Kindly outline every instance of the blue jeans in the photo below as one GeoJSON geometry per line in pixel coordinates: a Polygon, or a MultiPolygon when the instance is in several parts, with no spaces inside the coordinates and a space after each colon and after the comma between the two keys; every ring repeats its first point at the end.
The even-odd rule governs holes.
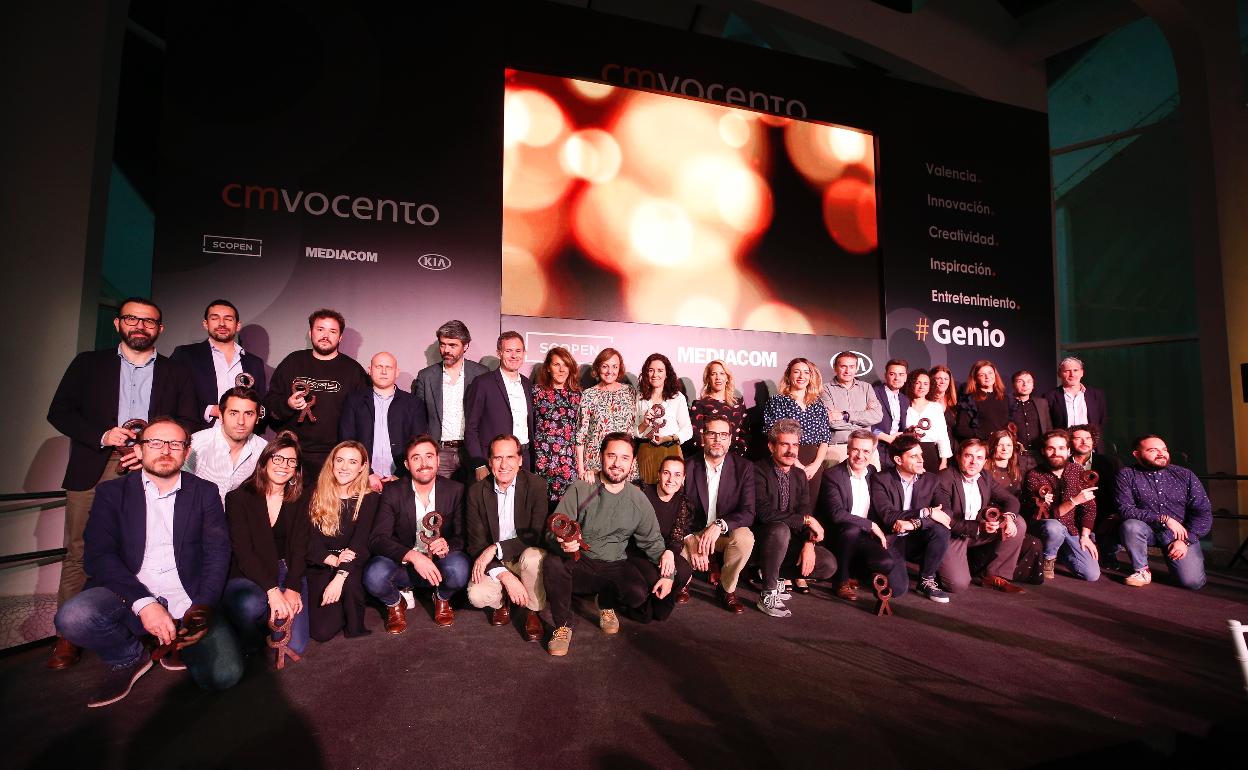
{"type": "Polygon", "coordinates": [[[1098,561],[1082,548],[1078,536],[1070,534],[1069,530],[1059,519],[1044,519],[1031,522],[1028,531],[1042,541],[1044,559],[1056,558],[1072,572],[1077,578],[1091,582],[1098,580],[1101,573],[1098,561]]]}
{"type": "MultiPolygon", "coordinates": [[[[415,587],[432,588],[431,584],[423,578],[407,563],[397,564],[390,558],[383,556],[374,556],[366,566],[363,578],[365,589],[373,596],[388,606],[393,606],[402,599],[398,591],[415,587]]],[[[447,600],[466,588],[470,576],[471,566],[467,557],[462,551],[450,551],[445,557],[434,558],[434,562],[441,574],[442,580],[436,591],[438,599],[447,600]]]]}
{"type": "Polygon", "coordinates": [[[1171,572],[1181,587],[1196,591],[1205,585],[1206,579],[1203,556],[1199,541],[1193,542],[1183,559],[1177,561],[1170,558],[1167,546],[1175,539],[1173,534],[1168,528],[1161,525],[1153,525],[1137,519],[1124,519],[1120,529],[1120,535],[1122,543],[1130,555],[1133,570],[1140,571],[1148,566],[1147,548],[1151,545],[1161,549],[1171,572]]]}
{"type": "MultiPolygon", "coordinates": [[[[116,669],[132,665],[148,654],[142,642],[142,626],[128,604],[112,591],[103,587],[95,587],[80,593],[60,607],[55,618],[55,625],[59,634],[76,645],[93,651],[107,664],[116,669]]],[[[239,644],[230,624],[217,615],[203,638],[197,643],[181,650],[181,657],[195,683],[206,690],[224,690],[236,684],[243,674],[244,663],[239,644]]]]}
{"type": "MultiPolygon", "coordinates": [[[[278,635],[268,631],[269,606],[266,591],[249,579],[240,577],[230,579],[225,588],[222,604],[241,641],[244,651],[252,653],[265,647],[265,632],[274,637],[278,635]]],[[[308,593],[306,578],[301,581],[300,591],[303,608],[294,618],[290,628],[290,648],[299,655],[303,652],[309,641],[308,593]]],[[[285,588],[287,571],[285,563],[282,559],[279,565],[278,586],[285,588]]]]}

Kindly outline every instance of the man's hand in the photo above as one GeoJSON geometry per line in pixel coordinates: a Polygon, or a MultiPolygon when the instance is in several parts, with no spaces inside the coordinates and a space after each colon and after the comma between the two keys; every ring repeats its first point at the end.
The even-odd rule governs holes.
{"type": "Polygon", "coordinates": [[[821,542],[825,536],[825,532],[823,528],[816,518],[808,515],[803,518],[804,524],[810,531],[813,536],[813,542],[821,542]]]}
{"type": "Polygon", "coordinates": [[[428,549],[433,556],[439,558],[444,558],[449,552],[449,546],[447,542],[444,538],[440,537],[428,544],[428,549]]]}
{"type": "Polygon", "coordinates": [[[177,633],[176,623],[165,607],[158,602],[153,602],[140,609],[139,617],[144,629],[155,637],[161,645],[171,644],[177,633]]]}
{"type": "Polygon", "coordinates": [[[815,546],[813,542],[807,541],[801,548],[797,562],[800,574],[804,577],[809,576],[813,570],[816,562],[815,551],[815,546]]]}
{"type": "Polygon", "coordinates": [[[941,504],[933,507],[929,508],[929,518],[934,521],[948,528],[951,528],[951,519],[949,515],[943,511],[941,504]]]}
{"type": "Polygon", "coordinates": [[[486,575],[486,570],[497,554],[496,546],[491,545],[484,549],[474,561],[471,573],[471,582],[475,584],[481,582],[486,575]]]}
{"type": "Polygon", "coordinates": [[[287,404],[293,411],[302,411],[306,406],[306,392],[300,392],[298,393],[292,393],[292,395],[287,398],[287,404]]]}
{"type": "Polygon", "coordinates": [[[1072,504],[1076,505],[1076,506],[1085,504],[1095,499],[1095,492],[1098,487],[1086,487],[1071,499],[1072,504]]]}
{"type": "Polygon", "coordinates": [[[1015,521],[1015,517],[1011,516],[1006,516],[1003,520],[1003,539],[1009,539],[1014,537],[1019,533],[1015,521]]]}
{"type": "Polygon", "coordinates": [[[475,479],[479,481],[485,478],[489,474],[489,470],[487,466],[481,466],[475,470],[475,479]]]}
{"type": "Polygon", "coordinates": [[[124,446],[129,442],[135,439],[137,435],[135,431],[118,426],[109,429],[102,437],[102,445],[107,446],[120,447],[124,446]]]}
{"type": "Polygon", "coordinates": [[[990,534],[996,533],[1000,528],[1000,521],[995,521],[991,522],[981,519],[982,526],[985,533],[990,534]]]}
{"type": "Polygon", "coordinates": [[[714,552],[716,542],[723,534],[720,528],[717,524],[712,524],[697,535],[698,549],[699,553],[709,557],[714,552]]]}
{"type": "Polygon", "coordinates": [[[405,555],[404,560],[412,565],[418,575],[419,575],[432,586],[436,586],[440,585],[442,578],[440,572],[434,563],[431,558],[413,549],[405,555]]]}
{"type": "Polygon", "coordinates": [[[269,614],[269,623],[292,616],[296,613],[290,606],[283,591],[276,587],[268,590],[267,597],[270,611],[269,614]]]}
{"type": "Polygon", "coordinates": [[[669,550],[665,550],[660,558],[659,567],[661,577],[671,577],[674,575],[675,567],[674,554],[669,550]]]}
{"type": "Polygon", "coordinates": [[[187,611],[183,618],[184,626],[178,630],[177,641],[177,649],[183,649],[192,646],[202,640],[210,628],[212,615],[211,610],[203,605],[193,605],[187,611]],[[185,626],[186,619],[192,612],[207,611],[205,618],[209,621],[203,625],[203,626],[193,633],[185,626]]]}
{"type": "Polygon", "coordinates": [[[661,577],[654,585],[652,589],[653,595],[660,599],[666,598],[672,590],[673,584],[672,578],[668,577],[661,577]]]}
{"type": "Polygon", "coordinates": [[[563,552],[570,554],[575,553],[580,550],[580,544],[576,539],[569,540],[565,540],[561,538],[556,538],[563,552]]]}
{"type": "Polygon", "coordinates": [[[353,561],[356,555],[354,551],[349,548],[342,550],[338,557],[338,563],[341,565],[353,561]]]}
{"type": "Polygon", "coordinates": [[[709,555],[702,553],[698,550],[698,536],[692,534],[685,537],[685,550],[687,557],[695,571],[704,572],[709,569],[709,555]]]}
{"type": "Polygon", "coordinates": [[[1188,530],[1175,517],[1168,517],[1166,520],[1166,527],[1169,528],[1174,536],[1174,539],[1180,541],[1188,538],[1188,530]]]}
{"type": "Polygon", "coordinates": [[[329,566],[335,568],[339,565],[339,556],[333,554],[329,554],[324,558],[324,563],[329,566]]]}
{"type": "Polygon", "coordinates": [[[1092,539],[1089,533],[1085,532],[1080,535],[1080,545],[1083,550],[1088,553],[1093,560],[1099,561],[1099,553],[1095,543],[1092,539]]]}
{"type": "Polygon", "coordinates": [[[507,594],[512,604],[519,606],[526,606],[529,602],[529,596],[521,581],[513,574],[509,571],[505,570],[499,574],[499,580],[507,594]]]}
{"type": "Polygon", "coordinates": [[[1166,549],[1170,558],[1175,561],[1179,561],[1185,557],[1188,551],[1189,547],[1183,540],[1173,540],[1166,549]]]}
{"type": "Polygon", "coordinates": [[[142,463],[139,457],[137,446],[122,456],[119,463],[120,467],[129,470],[134,470],[140,468],[142,463]]]}
{"type": "Polygon", "coordinates": [[[1054,500],[1054,496],[1051,492],[1044,494],[1043,498],[1046,504],[1051,505],[1054,500]]]}
{"type": "Polygon", "coordinates": [[[208,408],[207,413],[209,419],[218,419],[221,417],[220,410],[218,405],[214,404],[208,408]]]}
{"type": "Polygon", "coordinates": [[[885,534],[876,523],[872,521],[870,524],[871,533],[879,540],[883,548],[887,549],[887,540],[885,534]]]}
{"type": "Polygon", "coordinates": [[[321,606],[326,606],[338,602],[341,596],[342,588],[345,582],[345,576],[338,572],[326,587],[323,593],[321,606]]]}
{"type": "Polygon", "coordinates": [[[284,592],[284,597],[291,612],[292,617],[302,611],[303,607],[302,602],[302,597],[299,591],[287,588],[284,592]]]}
{"type": "Polygon", "coordinates": [[[383,479],[376,473],[370,473],[368,480],[369,487],[376,493],[381,493],[383,486],[383,479]]]}
{"type": "Polygon", "coordinates": [[[910,532],[914,530],[914,525],[912,521],[907,519],[898,519],[892,526],[892,531],[894,534],[898,534],[910,532]]]}

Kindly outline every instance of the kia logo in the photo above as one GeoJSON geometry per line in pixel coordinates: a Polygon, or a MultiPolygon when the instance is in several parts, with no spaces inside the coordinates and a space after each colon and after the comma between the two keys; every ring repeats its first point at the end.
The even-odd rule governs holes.
{"type": "MultiPolygon", "coordinates": [[[[857,357],[858,366],[857,377],[861,377],[872,371],[874,365],[872,360],[867,354],[857,351],[850,350],[849,353],[857,357]]],[[[835,357],[828,363],[835,372],[835,357]]]]}
{"type": "Polygon", "coordinates": [[[418,264],[422,267],[426,269],[438,271],[445,270],[452,266],[452,261],[449,257],[438,254],[424,254],[418,258],[418,264]]]}

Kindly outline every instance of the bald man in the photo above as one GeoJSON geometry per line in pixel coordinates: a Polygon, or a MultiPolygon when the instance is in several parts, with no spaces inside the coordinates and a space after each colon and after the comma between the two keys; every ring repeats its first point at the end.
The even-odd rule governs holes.
{"type": "Polygon", "coordinates": [[[371,469],[369,481],[374,490],[380,492],[384,483],[395,480],[406,473],[403,452],[408,438],[428,432],[427,415],[423,402],[406,391],[396,388],[398,366],[396,358],[390,352],[379,352],[372,357],[368,370],[372,388],[354,392],[348,396],[340,422],[339,440],[358,440],[369,450],[371,469]]]}

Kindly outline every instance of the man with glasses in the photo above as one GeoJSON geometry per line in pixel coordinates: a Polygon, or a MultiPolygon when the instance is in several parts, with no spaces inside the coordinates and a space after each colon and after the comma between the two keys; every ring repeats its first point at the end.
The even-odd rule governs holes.
{"type": "MultiPolygon", "coordinates": [[[[199,424],[190,372],[185,366],[157,353],[154,346],[163,328],[159,306],[147,298],[129,298],[122,303],[113,324],[121,340],[117,348],[79,353],[71,362],[55,392],[48,413],[49,423],[70,440],[70,455],[63,483],[66,493],[65,524],[65,556],[61,566],[58,607],[78,594],[87,579],[83,567],[83,536],[98,484],[139,466],[138,455],[131,449],[143,424],[157,415],[172,415],[188,432],[199,424]]],[[[65,669],[78,661],[81,652],[59,636],[47,666],[53,669],[65,669]]]]}
{"type": "Polygon", "coordinates": [[[244,350],[237,340],[241,324],[239,310],[227,299],[215,299],[209,303],[204,312],[203,326],[208,336],[201,342],[178,346],[170,356],[172,360],[185,364],[191,371],[198,413],[202,419],[198,429],[207,428],[221,417],[219,402],[224,393],[239,384],[254,389],[262,399],[265,393],[266,376],[264,362],[257,356],[244,350]]]}
{"type": "Polygon", "coordinates": [[[88,702],[88,707],[106,706],[124,698],[157,657],[144,643],[148,634],[156,639],[163,667],[176,670],[186,669],[202,689],[225,690],[237,682],[245,669],[240,647],[228,622],[215,615],[229,572],[231,548],[224,510],[215,485],[180,470],[189,447],[188,432],[169,417],[158,417],[146,428],[136,452],[142,471],[100,484],[87,528],[85,563],[91,578],[87,588],[59,608],[55,621],[57,631],[72,642],[95,652],[111,668],[98,691],[88,702]]]}
{"type": "Polygon", "coordinates": [[[732,441],[732,427],[726,420],[717,418],[706,421],[702,435],[703,452],[687,461],[685,487],[694,529],[685,539],[684,555],[696,571],[708,571],[714,554],[723,553],[723,564],[719,579],[718,594],[723,607],[736,615],[745,611],[735,593],[739,577],[749,560],[756,540],[751,529],[755,518],[755,470],[747,459],[728,451],[732,441]]]}

